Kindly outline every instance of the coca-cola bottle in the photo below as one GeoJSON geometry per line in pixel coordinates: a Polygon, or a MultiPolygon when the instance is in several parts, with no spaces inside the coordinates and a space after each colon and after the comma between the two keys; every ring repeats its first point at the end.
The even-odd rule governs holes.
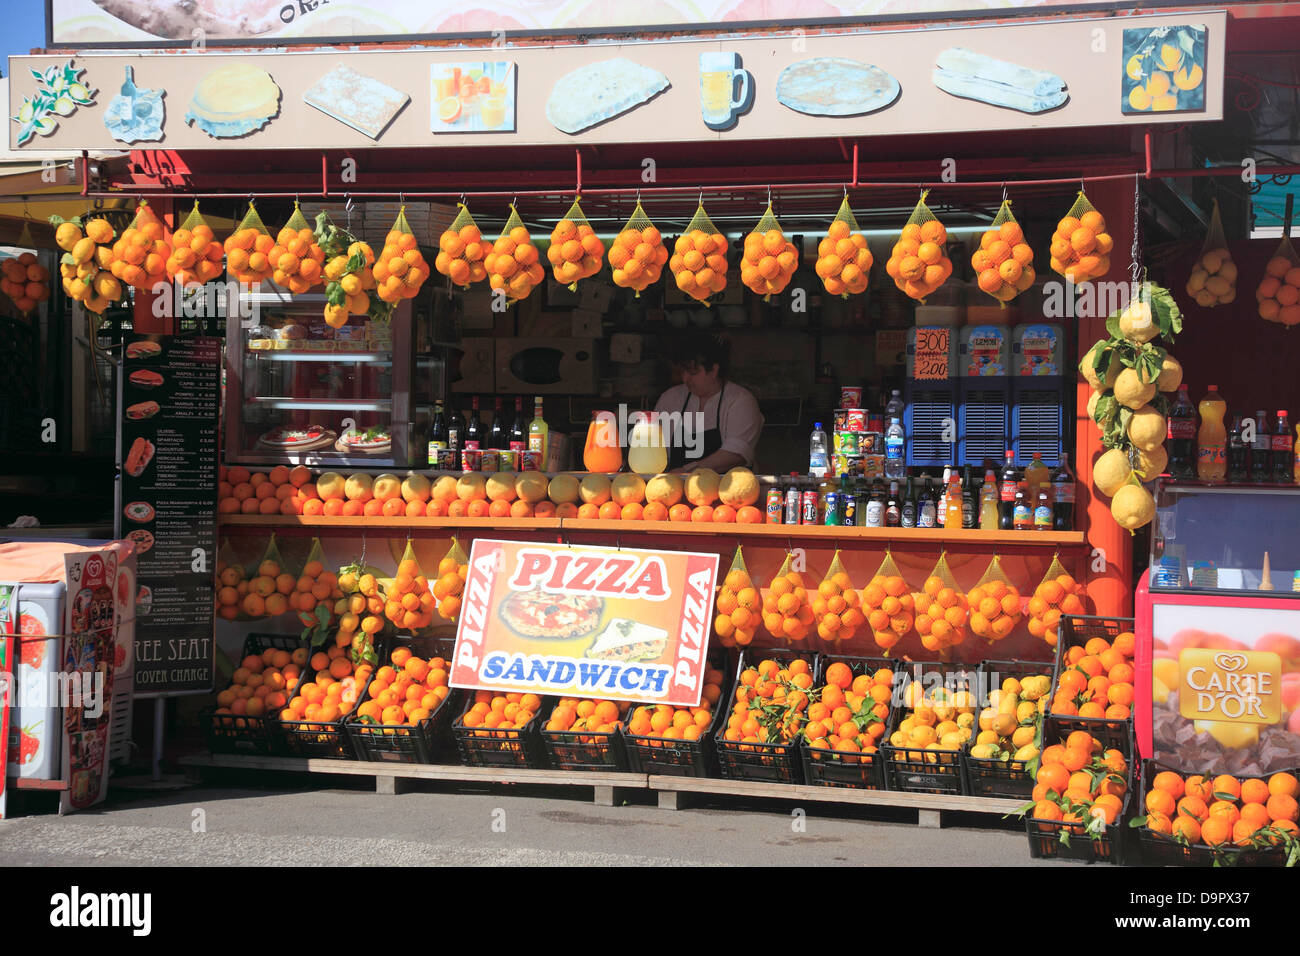
{"type": "Polygon", "coordinates": [[[1289,423],[1288,411],[1284,409],[1277,412],[1276,426],[1273,432],[1271,443],[1272,455],[1272,481],[1279,484],[1291,484],[1294,480],[1294,440],[1289,423]]]}
{"type": "Polygon", "coordinates": [[[1236,413],[1232,419],[1231,427],[1229,432],[1228,453],[1228,481],[1234,483],[1243,483],[1249,480],[1249,472],[1248,459],[1249,450],[1242,439],[1242,415],[1236,413]]]}
{"type": "Polygon", "coordinates": [[[1177,480],[1195,479],[1197,459],[1197,411],[1190,399],[1188,386],[1184,384],[1179,387],[1177,398],[1170,410],[1167,429],[1169,468],[1170,474],[1177,480]]]}

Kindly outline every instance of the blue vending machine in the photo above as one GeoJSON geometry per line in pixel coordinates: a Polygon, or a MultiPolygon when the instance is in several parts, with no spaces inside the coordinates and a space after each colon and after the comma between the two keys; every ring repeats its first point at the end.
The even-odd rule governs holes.
{"type": "Polygon", "coordinates": [[[1012,391],[1012,437],[1016,465],[1027,466],[1036,452],[1049,465],[1059,464],[1063,448],[1065,394],[1067,378],[1064,372],[1064,333],[1059,324],[1033,323],[1016,326],[1012,336],[1013,360],[1012,391]]]}
{"type": "Polygon", "coordinates": [[[955,374],[957,365],[957,336],[955,330],[945,327],[918,327],[909,330],[907,344],[904,427],[906,432],[906,462],[909,467],[938,468],[955,465],[957,452],[957,391],[955,374]]]}
{"type": "Polygon", "coordinates": [[[1011,336],[1008,328],[1000,325],[976,325],[962,329],[959,338],[959,445],[958,454],[959,464],[979,468],[987,461],[1004,462],[1011,422],[1010,403],[1011,336]]]}

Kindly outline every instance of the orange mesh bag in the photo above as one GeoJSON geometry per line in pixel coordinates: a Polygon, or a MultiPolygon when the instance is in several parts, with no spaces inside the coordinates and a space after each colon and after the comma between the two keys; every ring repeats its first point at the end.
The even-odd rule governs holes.
{"type": "Polygon", "coordinates": [[[784,291],[798,267],[800,259],[799,251],[786,237],[769,203],[765,213],[755,227],[744,239],[744,249],[741,265],[741,280],[753,293],[764,295],[764,301],[770,301],[770,296],[784,291]]]}
{"type": "Polygon", "coordinates": [[[1059,620],[1062,615],[1079,615],[1085,613],[1084,605],[1085,587],[1071,576],[1060,562],[1058,553],[1053,555],[1052,562],[1027,605],[1028,629],[1033,636],[1043,639],[1049,646],[1056,647],[1059,635],[1059,620]]]}
{"type": "Polygon", "coordinates": [[[727,255],[728,241],[711,221],[701,202],[683,234],[675,241],[674,254],[667,260],[679,290],[707,305],[710,296],[726,289],[727,255]]]}
{"type": "Polygon", "coordinates": [[[32,252],[23,252],[18,257],[6,259],[0,264],[0,290],[11,299],[17,308],[25,314],[34,311],[39,304],[49,298],[49,273],[38,261],[32,252]]]}
{"type": "Polygon", "coordinates": [[[56,227],[56,244],[66,251],[59,264],[65,292],[88,311],[100,315],[114,302],[123,298],[125,294],[124,282],[111,272],[115,231],[110,223],[102,217],[93,218],[83,224],[80,219],[66,220],[52,215],[49,222],[56,227]]]}
{"type": "Polygon", "coordinates": [[[989,229],[981,235],[980,246],[972,256],[971,263],[979,288],[996,299],[1002,307],[1034,283],[1036,275],[1033,265],[1033,250],[1025,241],[1023,231],[1011,212],[1009,200],[1004,200],[989,229]]]}
{"type": "Polygon", "coordinates": [[[247,212],[234,231],[225,241],[223,245],[226,256],[228,273],[238,281],[252,285],[271,278],[275,267],[269,257],[275,242],[256,210],[254,203],[250,200],[247,212]]]}
{"type": "Polygon", "coordinates": [[[459,211],[452,223],[439,237],[439,252],[435,259],[434,268],[461,288],[468,288],[471,283],[482,281],[487,278],[487,271],[484,261],[492,245],[483,240],[481,231],[464,203],[458,203],[459,211]]]}
{"type": "Polygon", "coordinates": [[[817,636],[822,642],[838,650],[855,638],[867,620],[861,607],[862,600],[840,558],[838,548],[830,565],[811,600],[817,636]]]}
{"type": "Polygon", "coordinates": [[[1001,566],[999,557],[995,554],[984,574],[966,596],[969,609],[969,624],[971,632],[993,644],[1008,636],[1020,622],[1023,616],[1023,607],[1020,593],[1011,583],[1001,566]]]}
{"type": "Polygon", "coordinates": [[[377,295],[383,302],[394,305],[403,299],[409,299],[417,295],[431,271],[419,247],[417,239],[405,215],[405,206],[403,205],[387,235],[383,246],[373,268],[377,295]]]}
{"type": "Polygon", "coordinates": [[[428,580],[415,555],[409,536],[390,588],[386,591],[385,616],[398,630],[412,633],[432,625],[433,613],[437,603],[428,580]]]}
{"type": "Polygon", "coordinates": [[[214,584],[216,616],[231,621],[241,618],[243,597],[248,593],[248,583],[245,569],[228,539],[221,544],[217,555],[216,570],[216,578],[214,584]]]}
{"type": "MultiPolygon", "coordinates": [[[[289,572],[279,549],[275,534],[272,533],[257,563],[240,568],[242,584],[234,585],[239,595],[237,620],[252,620],[278,616],[290,610],[288,596],[293,591],[296,576],[289,572]]],[[[219,576],[227,569],[240,566],[228,560],[233,557],[233,550],[226,552],[226,560],[223,560],[220,551],[218,558],[219,576]]]]}
{"type": "Polygon", "coordinates": [[[318,537],[313,537],[308,554],[294,585],[294,589],[288,597],[291,610],[296,612],[301,623],[307,628],[329,627],[338,619],[334,612],[336,603],[344,597],[336,573],[326,567],[323,547],[318,537]]]}
{"type": "Polygon", "coordinates": [[[802,641],[808,637],[815,625],[814,615],[803,574],[792,570],[793,555],[788,553],[780,568],[772,580],[762,601],[763,621],[766,628],[774,637],[788,645],[802,641]]]}
{"type": "Polygon", "coordinates": [[[491,289],[505,291],[509,304],[524,299],[545,279],[545,271],[539,260],[538,249],[512,203],[510,215],[501,234],[484,260],[491,289]]]}
{"type": "Polygon", "coordinates": [[[885,269],[898,288],[910,297],[924,303],[925,297],[936,291],[951,274],[953,265],[943,249],[947,239],[946,229],[926,205],[928,190],[923,192],[892,250],[885,269]]]}
{"type": "Polygon", "coordinates": [[[1289,328],[1300,322],[1300,260],[1288,236],[1284,235],[1273,255],[1266,265],[1265,274],[1256,290],[1259,316],[1267,321],[1278,323],[1289,328]]]}
{"type": "Polygon", "coordinates": [[[171,238],[171,252],[166,263],[167,276],[185,286],[201,284],[214,280],[224,272],[223,260],[225,255],[222,243],[215,239],[213,231],[201,214],[196,200],[192,209],[171,238]]]}
{"type": "Polygon", "coordinates": [[[1217,196],[1213,201],[1210,223],[1199,257],[1193,267],[1186,284],[1186,292],[1203,309],[1233,302],[1236,296],[1236,284],[1238,269],[1231,256],[1222,222],[1217,196]]]}
{"type": "Polygon", "coordinates": [[[458,616],[468,568],[468,558],[457,539],[453,536],[449,549],[439,561],[437,576],[432,588],[432,592],[438,613],[444,620],[455,622],[458,616]]]}
{"type": "Polygon", "coordinates": [[[131,223],[111,246],[110,272],[125,284],[141,290],[151,290],[156,284],[167,280],[167,263],[172,253],[172,246],[167,240],[164,226],[145,200],[141,200],[131,223]]]}
{"type": "Polygon", "coordinates": [[[271,278],[273,282],[295,294],[303,294],[325,281],[323,275],[325,252],[317,242],[313,231],[295,201],[294,210],[290,218],[277,234],[276,242],[267,256],[273,267],[271,278]]]}
{"type": "Polygon", "coordinates": [[[604,243],[596,235],[581,208],[579,199],[575,199],[569,210],[553,229],[547,254],[556,281],[574,290],[578,280],[589,277],[600,271],[605,253],[604,243]]]}
{"type": "Polygon", "coordinates": [[[727,572],[716,596],[714,631],[723,647],[745,647],[751,644],[760,619],[761,603],[758,591],[754,586],[744,560],[741,547],[737,546],[731,567],[727,572]]]}
{"type": "Polygon", "coordinates": [[[877,645],[887,658],[892,648],[915,626],[916,599],[888,549],[878,568],[861,594],[861,611],[877,645]]]}
{"type": "Polygon", "coordinates": [[[914,595],[916,612],[915,627],[926,650],[940,654],[940,660],[947,660],[950,648],[963,642],[966,635],[969,608],[966,596],[960,589],[943,552],[923,585],[922,591],[914,595]]]}
{"type": "Polygon", "coordinates": [[[1052,237],[1050,249],[1050,264],[1053,270],[1077,284],[1104,276],[1110,269],[1109,254],[1113,247],[1113,239],[1107,231],[1104,218],[1081,190],[1068,213],[1060,220],[1052,237]]]}
{"type": "Polygon", "coordinates": [[[377,286],[374,270],[376,257],[372,247],[368,243],[358,240],[350,231],[337,227],[324,211],[317,216],[315,234],[316,244],[323,250],[325,262],[323,269],[326,300],[324,314],[325,322],[335,329],[346,324],[350,314],[363,315],[378,321],[387,321],[391,316],[394,306],[371,294],[377,286]]]}
{"type": "Polygon", "coordinates": [[[670,260],[660,232],[646,214],[638,200],[634,211],[611,245],[608,254],[614,283],[621,287],[634,289],[637,298],[645,288],[659,280],[664,264],[670,260]]]}
{"type": "Polygon", "coordinates": [[[866,240],[852,211],[846,194],[825,238],[820,241],[815,269],[828,293],[846,298],[866,291],[873,259],[866,240]]]}

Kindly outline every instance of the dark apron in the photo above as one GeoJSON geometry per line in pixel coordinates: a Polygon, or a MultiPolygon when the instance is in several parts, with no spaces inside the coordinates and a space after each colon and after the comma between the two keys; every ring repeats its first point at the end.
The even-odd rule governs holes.
{"type": "MultiPolygon", "coordinates": [[[[717,408],[715,414],[715,427],[704,432],[702,454],[691,461],[698,461],[721,450],[723,440],[720,429],[720,412],[722,399],[725,392],[725,382],[719,392],[717,408]]],[[[676,437],[678,439],[669,450],[668,470],[675,470],[686,467],[686,450],[683,435],[679,433],[676,437]]],[[[683,422],[691,396],[689,392],[681,410],[683,422]]]]}

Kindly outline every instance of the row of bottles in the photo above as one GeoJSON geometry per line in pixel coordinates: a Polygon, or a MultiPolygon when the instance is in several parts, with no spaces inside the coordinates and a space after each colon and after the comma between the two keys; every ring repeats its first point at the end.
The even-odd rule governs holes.
{"type": "Polygon", "coordinates": [[[1000,477],[989,467],[978,490],[968,467],[964,478],[955,470],[946,468],[942,480],[925,475],[905,479],[905,489],[900,496],[900,478],[872,481],[846,477],[838,480],[821,474],[805,477],[794,474],[768,489],[765,520],[770,524],[818,524],[840,526],[920,528],[979,528],[985,530],[1019,530],[1072,531],[1074,523],[1075,480],[1065,456],[1054,474],[1037,455],[1022,475],[1014,465],[1011,451],[1000,477]]]}
{"type": "Polygon", "coordinates": [[[1216,385],[1211,385],[1197,406],[1193,406],[1186,385],[1181,385],[1169,415],[1167,433],[1170,475],[1179,480],[1196,479],[1207,483],[1230,482],[1234,483],[1281,484],[1300,483],[1300,425],[1296,425],[1293,436],[1288,410],[1280,409],[1271,421],[1266,410],[1257,410],[1254,417],[1233,414],[1230,427],[1226,424],[1227,404],[1216,385]]]}
{"type": "Polygon", "coordinates": [[[517,453],[526,451],[538,453],[545,459],[549,429],[543,415],[543,400],[540,396],[535,399],[532,419],[528,418],[524,410],[522,396],[516,396],[513,416],[504,413],[502,399],[497,397],[490,427],[481,419],[479,398],[475,395],[472,399],[472,408],[468,419],[454,406],[447,415],[442,401],[437,401],[428,443],[428,460],[433,465],[436,461],[436,450],[499,450],[517,453]]]}

